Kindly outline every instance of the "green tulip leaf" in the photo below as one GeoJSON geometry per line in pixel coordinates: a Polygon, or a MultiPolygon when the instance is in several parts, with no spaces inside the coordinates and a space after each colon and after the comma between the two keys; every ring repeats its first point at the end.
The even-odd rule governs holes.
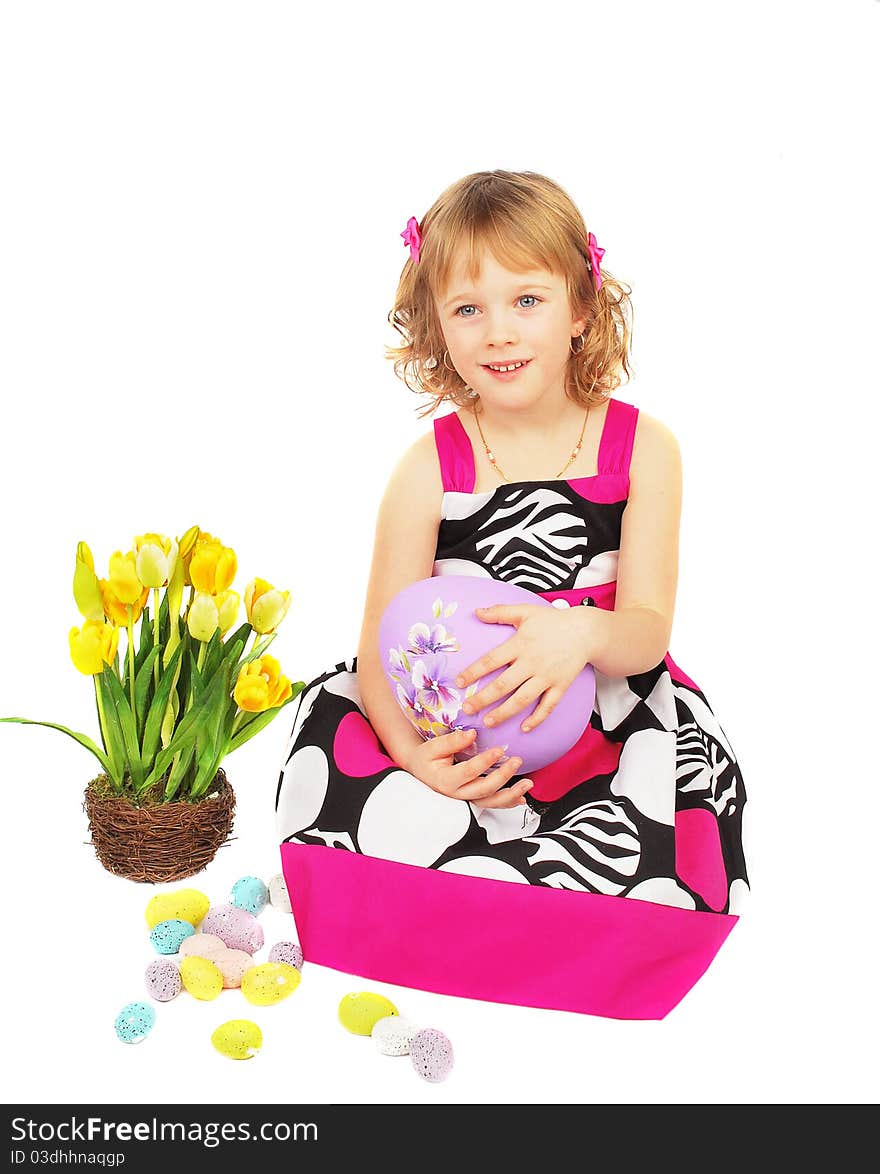
{"type": "Polygon", "coordinates": [[[164,796],[165,801],[171,801],[175,796],[186,774],[190,767],[195,749],[194,744],[179,751],[172,764],[165,787],[164,796]]]}
{"type": "Polygon", "coordinates": [[[142,744],[143,763],[148,767],[153,760],[158,743],[162,723],[171,691],[176,681],[175,673],[186,645],[183,641],[176,649],[160,678],[159,685],[154,695],[144,726],[142,744]]]}
{"type": "Polygon", "coordinates": [[[143,783],[143,789],[147,789],[162,777],[175,756],[180,750],[193,745],[210,718],[212,710],[212,705],[217,695],[217,684],[222,685],[222,680],[216,678],[208,690],[201,705],[192,707],[182,718],[169,743],[156,757],[151,771],[143,783]]]}
{"type": "Polygon", "coordinates": [[[161,652],[161,647],[157,645],[149,650],[146,658],[135,676],[135,704],[139,739],[143,733],[148,709],[147,704],[149,690],[153,681],[153,666],[161,652]]]}
{"type": "Polygon", "coordinates": [[[62,731],[96,756],[104,770],[113,782],[117,789],[121,788],[122,779],[116,775],[109,757],[101,751],[94,741],[84,734],[73,731],[62,725],[55,723],[34,720],[17,717],[0,717],[0,722],[7,722],[40,726],[62,731]]]}
{"type": "Polygon", "coordinates": [[[105,709],[108,726],[112,726],[114,713],[123,739],[126,759],[134,790],[139,790],[143,782],[143,768],[135,716],[132,712],[128,699],[120,683],[105,664],[103,676],[109,687],[110,700],[112,708],[105,709]]]}

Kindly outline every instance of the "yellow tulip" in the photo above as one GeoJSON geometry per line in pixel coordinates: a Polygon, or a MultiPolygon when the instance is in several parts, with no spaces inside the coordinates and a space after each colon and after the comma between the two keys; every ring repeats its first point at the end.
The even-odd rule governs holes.
{"type": "Polygon", "coordinates": [[[248,621],[257,633],[263,635],[270,634],[275,631],[285,617],[290,606],[290,592],[277,590],[268,582],[256,577],[247,585],[245,593],[245,604],[248,621]]]}
{"type": "Polygon", "coordinates": [[[265,653],[263,656],[243,666],[236,682],[233,692],[234,699],[241,710],[257,713],[279,706],[292,695],[292,686],[289,679],[280,674],[280,665],[277,659],[265,653]]]}
{"type": "Polygon", "coordinates": [[[230,587],[237,569],[237,560],[234,550],[223,546],[219,540],[200,532],[189,566],[189,574],[190,580],[196,591],[212,595],[218,595],[230,587]]]}
{"type": "Polygon", "coordinates": [[[70,629],[69,636],[70,654],[76,668],[85,675],[94,675],[102,672],[104,663],[112,664],[116,655],[119,637],[119,629],[110,624],[102,620],[86,620],[81,629],[75,627],[70,629]]]}
{"type": "Polygon", "coordinates": [[[201,532],[198,526],[192,526],[186,531],[184,535],[179,541],[179,556],[183,566],[183,585],[191,585],[191,580],[189,574],[190,563],[196,544],[201,532]]]}
{"type": "Polygon", "coordinates": [[[177,543],[166,537],[153,533],[134,537],[134,542],[136,557],[136,573],[139,580],[144,586],[156,589],[166,586],[171,579],[178,556],[178,548],[177,543]]]}
{"type": "Polygon", "coordinates": [[[237,617],[241,600],[239,595],[236,591],[227,590],[216,597],[218,608],[220,633],[222,638],[235,623],[237,617]]]}
{"type": "Polygon", "coordinates": [[[99,583],[94,570],[94,561],[90,550],[85,542],[80,542],[77,547],[73,589],[75,601],[78,609],[85,619],[101,622],[105,619],[99,583]]]}
{"type": "Polygon", "coordinates": [[[195,595],[188,611],[187,624],[191,636],[195,639],[202,642],[210,641],[219,625],[219,608],[213,595],[199,592],[195,595]]]}
{"type": "Polygon", "coordinates": [[[119,550],[110,557],[109,580],[115,596],[121,604],[135,604],[142,594],[144,585],[139,579],[137,574],[135,553],[132,549],[124,555],[119,550]]]}
{"type": "MultiPolygon", "coordinates": [[[[126,627],[129,622],[128,606],[116,593],[113,580],[99,579],[99,587],[101,592],[104,615],[117,627],[126,627]]],[[[149,589],[143,586],[140,596],[132,606],[131,619],[132,625],[139,619],[149,596],[149,589]]]]}

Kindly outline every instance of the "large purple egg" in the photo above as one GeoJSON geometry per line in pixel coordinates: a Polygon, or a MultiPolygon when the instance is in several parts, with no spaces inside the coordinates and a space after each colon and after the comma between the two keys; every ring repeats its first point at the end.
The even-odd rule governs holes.
{"type": "Polygon", "coordinates": [[[525,775],[559,759],[580,739],[591,717],[595,695],[595,676],[591,665],[586,665],[548,717],[534,729],[524,734],[519,727],[537,706],[537,701],[495,726],[484,729],[483,720],[504,698],[472,715],[460,712],[464,700],[500,675],[508,666],[496,669],[464,689],[456,688],[455,677],[480,657],[515,634],[514,626],[481,621],[474,613],[481,606],[525,604],[551,607],[549,600],[523,588],[490,578],[451,575],[419,580],[407,586],[390,601],[381,619],[379,629],[380,655],[385,674],[401,708],[422,738],[429,739],[457,729],[477,729],[475,742],[460,758],[469,758],[493,746],[507,746],[506,756],[523,759],[517,774],[525,775]]]}

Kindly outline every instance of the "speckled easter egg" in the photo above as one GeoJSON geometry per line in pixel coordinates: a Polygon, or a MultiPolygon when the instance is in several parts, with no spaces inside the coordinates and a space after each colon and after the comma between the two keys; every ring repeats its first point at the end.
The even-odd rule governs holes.
{"type": "Polygon", "coordinates": [[[182,983],[185,989],[196,998],[203,1001],[208,1001],[217,997],[223,988],[223,975],[213,961],[195,956],[188,956],[181,961],[180,972],[182,983]]]}
{"type": "Polygon", "coordinates": [[[180,993],[182,986],[180,972],[176,963],[169,958],[160,958],[150,963],[146,969],[145,976],[145,985],[148,993],[151,997],[160,1002],[167,1002],[173,999],[180,993]]]}
{"type": "Polygon", "coordinates": [[[141,1042],[154,1026],[156,1017],[154,1008],[149,1004],[141,1002],[132,1002],[124,1006],[115,1019],[114,1027],[117,1037],[123,1042],[132,1044],[141,1042]]]}
{"type": "Polygon", "coordinates": [[[213,955],[210,960],[222,974],[224,988],[229,989],[239,988],[244,974],[255,965],[252,956],[246,952],[224,948],[224,950],[213,955]]]}
{"type": "Polygon", "coordinates": [[[193,956],[211,959],[217,954],[225,952],[228,948],[223,940],[215,935],[201,932],[197,932],[184,940],[181,944],[178,952],[180,957],[193,956]]]}
{"type": "Polygon", "coordinates": [[[268,886],[269,899],[271,906],[281,912],[290,913],[292,912],[290,897],[283,874],[277,874],[270,879],[268,886]]]}
{"type": "Polygon", "coordinates": [[[443,1033],[435,1029],[424,1029],[416,1034],[410,1042],[410,1055],[413,1066],[420,1076],[429,1082],[441,1082],[448,1076],[454,1064],[454,1057],[451,1042],[443,1033]]]}
{"type": "Polygon", "coordinates": [[[278,962],[267,962],[253,967],[244,974],[241,981],[241,990],[245,997],[254,1005],[267,1006],[279,1002],[290,995],[300,983],[300,974],[294,967],[278,962]]]}
{"type": "Polygon", "coordinates": [[[246,910],[231,904],[225,904],[211,908],[202,922],[202,931],[220,937],[228,948],[245,951],[252,954],[264,944],[263,929],[255,915],[246,910]]]}
{"type": "Polygon", "coordinates": [[[421,1030],[418,1025],[398,1015],[391,1015],[378,1020],[374,1025],[371,1034],[379,1053],[390,1056],[401,1056],[409,1054],[411,1041],[421,1030]]]}
{"type": "Polygon", "coordinates": [[[150,932],[150,940],[157,953],[165,955],[177,953],[183,941],[195,933],[194,927],[188,922],[177,919],[170,919],[158,923],[150,932]]]}
{"type": "Polygon", "coordinates": [[[355,1034],[370,1036],[376,1021],[389,1016],[397,1016],[399,1012],[392,1002],[380,994],[370,992],[348,993],[340,1002],[338,1010],[339,1021],[347,1030],[355,1034]]]}
{"type": "Polygon", "coordinates": [[[194,927],[198,925],[208,911],[210,902],[206,895],[195,889],[186,888],[155,895],[148,903],[145,913],[146,921],[151,929],[164,920],[180,920],[188,922],[194,927]]]}
{"type": "Polygon", "coordinates": [[[244,1060],[252,1058],[261,1047],[263,1038],[261,1030],[257,1024],[249,1020],[230,1020],[220,1025],[211,1036],[212,1045],[223,1055],[233,1060],[244,1060]]]}
{"type": "Polygon", "coordinates": [[[303,956],[301,948],[298,943],[291,941],[279,941],[271,947],[268,960],[272,962],[284,962],[301,971],[303,963],[303,956]]]}
{"type": "Polygon", "coordinates": [[[267,903],[268,897],[268,889],[261,879],[253,876],[245,876],[236,881],[232,888],[230,899],[231,904],[248,911],[255,915],[259,915],[267,903]]]}

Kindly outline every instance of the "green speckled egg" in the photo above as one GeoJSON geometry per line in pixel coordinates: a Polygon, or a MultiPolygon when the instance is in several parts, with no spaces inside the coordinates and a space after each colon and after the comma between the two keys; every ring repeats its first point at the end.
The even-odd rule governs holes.
{"type": "Polygon", "coordinates": [[[379,1020],[389,1016],[397,1016],[399,1012],[392,1002],[380,994],[370,992],[348,993],[340,1002],[338,1012],[339,1021],[348,1031],[359,1035],[370,1036],[374,1026],[379,1020]]]}

